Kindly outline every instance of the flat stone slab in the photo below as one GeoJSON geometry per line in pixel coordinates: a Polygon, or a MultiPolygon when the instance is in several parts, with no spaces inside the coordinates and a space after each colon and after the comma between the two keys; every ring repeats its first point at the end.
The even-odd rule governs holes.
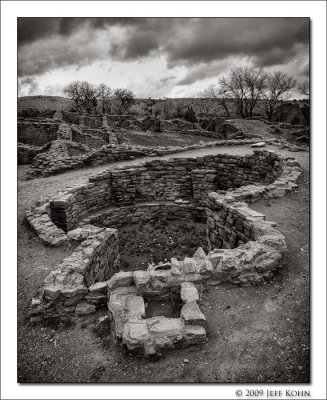
{"type": "Polygon", "coordinates": [[[76,305],[75,314],[78,315],[88,315],[93,313],[96,311],[96,307],[97,306],[86,303],[80,303],[76,305]]]}
{"type": "Polygon", "coordinates": [[[182,332],[183,326],[183,322],[181,318],[168,318],[160,316],[156,317],[150,318],[146,320],[149,330],[153,336],[163,336],[161,337],[170,336],[179,336],[182,332]]]}
{"type": "Polygon", "coordinates": [[[196,344],[200,343],[205,342],[206,338],[206,332],[203,326],[190,325],[186,325],[184,330],[187,343],[190,344],[196,344]]]}
{"type": "Polygon", "coordinates": [[[265,147],[265,144],[267,143],[263,142],[257,142],[259,143],[255,143],[251,145],[251,147],[256,148],[265,147]]]}
{"type": "Polygon", "coordinates": [[[106,282],[107,286],[110,291],[119,287],[123,287],[132,285],[133,283],[133,271],[129,271],[125,272],[126,271],[122,271],[117,273],[116,273],[106,282]]]}
{"type": "Polygon", "coordinates": [[[205,326],[206,322],[206,320],[205,316],[201,311],[198,305],[195,301],[191,302],[185,303],[181,310],[181,316],[184,320],[185,321],[185,325],[198,325],[205,326]]]}
{"type": "Polygon", "coordinates": [[[194,284],[190,282],[185,282],[181,284],[181,298],[184,303],[192,302],[195,301],[195,302],[199,300],[199,295],[197,290],[194,284]]]}

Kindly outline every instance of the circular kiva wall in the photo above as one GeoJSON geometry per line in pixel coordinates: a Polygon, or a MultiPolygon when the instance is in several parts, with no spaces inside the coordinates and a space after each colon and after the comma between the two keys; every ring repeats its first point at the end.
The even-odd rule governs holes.
{"type": "Polygon", "coordinates": [[[281,160],[278,159],[276,154],[266,151],[244,156],[222,154],[197,158],[185,158],[171,159],[167,161],[161,160],[155,160],[130,168],[112,169],[90,178],[87,184],[77,186],[59,195],[50,201],[51,218],[57,227],[67,232],[76,227],[87,214],[106,208],[127,206],[141,203],[187,201],[197,206],[205,206],[208,193],[220,190],[225,190],[255,183],[271,184],[281,173],[282,169],[281,160]]]}
{"type": "Polygon", "coordinates": [[[185,282],[228,282],[241,285],[259,284],[270,278],[281,265],[282,253],[286,248],[285,237],[265,220],[265,216],[254,211],[246,205],[264,194],[273,197],[280,197],[296,186],[295,182],[302,172],[296,162],[284,160],[274,153],[267,151],[255,151],[253,155],[241,156],[219,155],[193,159],[189,158],[153,161],[131,168],[112,169],[89,179],[89,183],[70,188],[53,198],[38,204],[26,214],[26,218],[42,240],[51,245],[60,245],[70,240],[79,241],[80,245],[46,278],[42,287],[33,302],[31,316],[36,320],[44,315],[65,312],[80,313],[84,310],[95,312],[96,307],[106,303],[115,288],[133,286],[136,293],[161,292],[185,282]],[[131,223],[154,220],[156,215],[177,218],[206,218],[208,255],[202,249],[180,261],[173,257],[159,272],[152,267],[147,271],[119,272],[119,239],[116,227],[131,223]]]}

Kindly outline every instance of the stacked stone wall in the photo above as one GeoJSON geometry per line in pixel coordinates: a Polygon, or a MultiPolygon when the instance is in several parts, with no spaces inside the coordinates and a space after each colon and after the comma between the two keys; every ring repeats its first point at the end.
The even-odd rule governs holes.
{"type": "Polygon", "coordinates": [[[107,228],[101,229],[96,228],[93,233],[84,240],[71,255],[63,260],[56,270],[52,271],[45,279],[43,285],[39,290],[32,303],[33,306],[30,314],[32,322],[48,316],[54,316],[60,314],[74,313],[78,314],[85,303],[91,312],[95,312],[97,305],[106,304],[106,290],[103,297],[102,292],[103,287],[106,289],[105,281],[107,280],[117,271],[119,263],[119,255],[118,234],[116,230],[107,228]],[[99,286],[98,282],[102,282],[99,286]]]}
{"type": "Polygon", "coordinates": [[[68,231],[74,228],[79,220],[86,214],[95,210],[112,204],[112,187],[111,176],[109,174],[107,179],[95,180],[85,185],[81,185],[67,190],[64,195],[60,195],[50,201],[51,216],[52,220],[57,226],[65,231],[68,231]]]}
{"type": "Polygon", "coordinates": [[[57,134],[59,123],[57,122],[42,122],[22,121],[18,121],[18,142],[30,145],[39,147],[44,145],[49,142],[57,139],[57,134]]]}
{"type": "Polygon", "coordinates": [[[52,217],[57,226],[65,230],[72,229],[76,224],[78,219],[88,211],[111,205],[122,206],[131,205],[135,203],[157,201],[167,202],[177,200],[194,201],[198,204],[203,204],[207,190],[217,190],[237,187],[247,184],[257,182],[272,183],[281,172],[281,162],[274,153],[266,151],[255,151],[254,155],[244,156],[236,156],[225,154],[220,154],[216,156],[208,156],[195,159],[189,158],[182,158],[166,160],[155,160],[130,168],[117,168],[98,175],[90,179],[90,183],[82,185],[63,195],[51,203],[52,217]],[[208,188],[204,190],[201,180],[203,184],[208,181],[208,188]]]}
{"type": "Polygon", "coordinates": [[[155,202],[153,203],[139,204],[117,208],[115,207],[97,212],[84,218],[79,224],[80,226],[89,225],[89,224],[101,227],[109,227],[118,228],[128,224],[155,222],[159,220],[167,221],[174,220],[196,221],[206,223],[206,213],[204,207],[198,207],[191,204],[160,203],[155,202]]]}
{"type": "Polygon", "coordinates": [[[45,151],[44,147],[41,147],[33,146],[21,143],[18,143],[17,150],[17,161],[19,165],[30,164],[32,164],[34,157],[39,154],[45,151]]]}

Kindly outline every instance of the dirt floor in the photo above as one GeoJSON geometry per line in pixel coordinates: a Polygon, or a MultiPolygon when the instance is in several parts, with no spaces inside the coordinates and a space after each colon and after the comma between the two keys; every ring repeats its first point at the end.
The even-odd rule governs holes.
{"type": "Polygon", "coordinates": [[[134,224],[118,228],[120,256],[121,258],[121,269],[128,270],[146,269],[149,263],[157,263],[165,260],[169,260],[174,257],[182,261],[185,257],[193,255],[200,245],[206,251],[206,224],[194,221],[164,220],[157,220],[154,224],[150,223],[143,224],[134,224]]]}
{"type": "Polygon", "coordinates": [[[153,147],[160,146],[166,147],[167,146],[180,146],[191,145],[199,143],[200,141],[205,142],[211,142],[217,140],[217,138],[204,136],[192,135],[187,134],[183,134],[176,132],[158,132],[128,131],[124,131],[126,132],[119,133],[118,136],[119,143],[126,143],[132,145],[137,145],[153,147]]]}
{"type": "MultiPolygon", "coordinates": [[[[55,248],[45,247],[24,222],[25,210],[43,196],[51,195],[71,184],[85,182],[88,176],[109,167],[104,166],[72,171],[56,176],[24,181],[28,167],[19,166],[18,181],[19,210],[18,215],[18,382],[212,382],[278,382],[305,383],[310,381],[309,296],[309,152],[292,153],[274,147],[270,147],[284,155],[292,156],[301,163],[305,173],[300,177],[298,189],[282,198],[274,200],[269,204],[262,200],[250,206],[265,214],[268,220],[275,221],[278,229],[285,235],[289,247],[285,255],[285,265],[275,278],[264,286],[242,288],[232,285],[200,286],[201,300],[200,305],[208,321],[208,338],[205,344],[167,353],[158,360],[148,360],[140,356],[132,356],[122,348],[114,344],[95,329],[98,317],[107,313],[106,309],[98,310],[96,315],[45,325],[31,325],[26,318],[31,299],[47,274],[58,265],[61,259],[71,253],[71,247],[55,248]]],[[[220,149],[215,148],[183,153],[177,156],[203,155],[207,153],[228,152],[235,154],[243,154],[252,152],[250,147],[233,146],[220,149]]],[[[143,162],[142,158],[133,163],[143,162]]]]}

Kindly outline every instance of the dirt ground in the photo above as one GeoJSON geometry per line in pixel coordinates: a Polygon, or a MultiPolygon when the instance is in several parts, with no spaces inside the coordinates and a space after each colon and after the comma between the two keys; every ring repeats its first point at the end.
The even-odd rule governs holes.
{"type": "Polygon", "coordinates": [[[199,143],[200,141],[205,142],[211,142],[218,139],[216,139],[214,137],[200,136],[196,135],[183,134],[176,132],[140,132],[127,131],[118,134],[119,143],[126,143],[132,145],[151,146],[180,146],[191,145],[199,143]]]}
{"type": "Polygon", "coordinates": [[[157,263],[165,260],[169,260],[174,257],[182,261],[185,257],[193,255],[199,246],[206,250],[206,224],[194,221],[166,220],[157,220],[155,223],[135,224],[123,227],[118,229],[121,264],[120,268],[124,270],[129,270],[146,269],[149,263],[157,263]]]}
{"type": "MultiPolygon", "coordinates": [[[[86,182],[88,176],[109,167],[104,166],[72,171],[56,176],[25,181],[27,167],[19,166],[18,179],[18,382],[202,382],[259,382],[263,383],[274,382],[305,383],[310,382],[310,318],[309,297],[310,293],[309,246],[309,152],[291,153],[273,146],[272,149],[293,157],[300,162],[304,171],[299,180],[299,188],[282,198],[271,201],[270,205],[263,200],[251,205],[253,209],[263,212],[268,220],[275,221],[278,229],[285,235],[288,245],[284,266],[272,281],[263,286],[241,288],[233,285],[201,286],[201,308],[206,316],[208,337],[206,343],[181,350],[166,353],[158,360],[148,360],[140,356],[132,356],[107,338],[100,335],[95,326],[99,316],[107,313],[106,309],[98,310],[96,315],[50,325],[31,325],[26,318],[31,299],[47,274],[58,265],[61,259],[71,253],[71,247],[55,248],[45,247],[24,222],[24,212],[42,196],[52,195],[70,184],[86,182]]],[[[252,152],[250,147],[235,146],[231,147],[203,149],[174,156],[187,156],[218,152],[230,152],[234,154],[243,154],[252,152]]],[[[144,160],[133,160],[136,164],[144,160]]]]}

